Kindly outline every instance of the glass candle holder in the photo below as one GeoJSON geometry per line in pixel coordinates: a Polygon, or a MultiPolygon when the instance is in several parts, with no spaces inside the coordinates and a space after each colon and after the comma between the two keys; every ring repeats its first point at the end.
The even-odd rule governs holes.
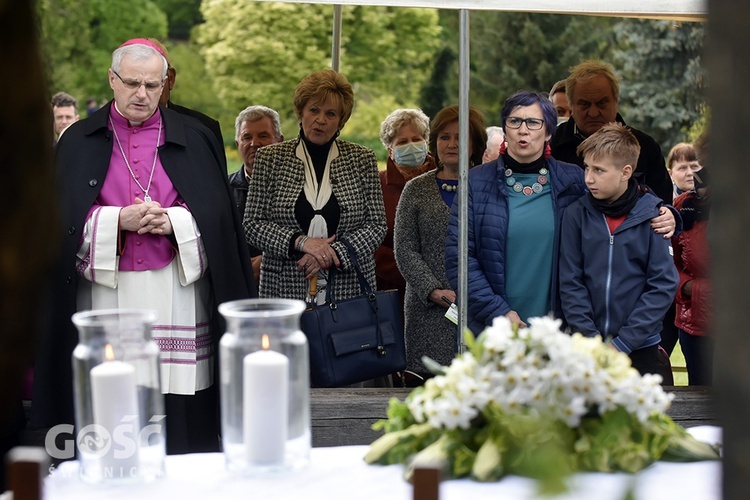
{"type": "Polygon", "coordinates": [[[112,309],[78,312],[71,318],[78,330],[79,342],[73,353],[75,412],[77,431],[76,443],[81,478],[87,482],[134,482],[151,480],[164,475],[165,447],[165,407],[160,385],[160,356],[158,347],[151,337],[151,327],[156,319],[156,311],[129,309],[112,309]]]}
{"type": "Polygon", "coordinates": [[[226,320],[226,332],[220,340],[220,370],[223,447],[228,470],[245,475],[263,475],[295,470],[308,465],[311,445],[309,387],[309,359],[307,340],[300,328],[300,317],[306,306],[303,301],[282,299],[250,299],[224,303],[219,306],[219,311],[226,320]]]}

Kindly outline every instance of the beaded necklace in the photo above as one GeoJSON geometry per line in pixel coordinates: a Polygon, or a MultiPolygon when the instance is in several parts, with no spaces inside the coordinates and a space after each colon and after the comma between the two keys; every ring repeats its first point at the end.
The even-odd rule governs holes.
{"type": "Polygon", "coordinates": [[[527,196],[534,194],[540,194],[543,190],[543,186],[547,184],[549,179],[548,176],[549,171],[545,166],[541,167],[538,172],[537,182],[534,183],[530,186],[525,186],[513,176],[514,173],[512,169],[506,166],[505,172],[506,180],[506,184],[511,187],[515,192],[522,193],[527,196]]]}

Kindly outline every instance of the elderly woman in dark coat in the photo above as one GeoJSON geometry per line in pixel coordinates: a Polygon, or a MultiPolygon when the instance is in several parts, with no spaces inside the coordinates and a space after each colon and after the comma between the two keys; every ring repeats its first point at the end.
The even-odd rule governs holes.
{"type": "Polygon", "coordinates": [[[360,286],[344,241],[351,243],[370,286],[375,289],[374,252],[387,232],[376,158],[372,150],[359,145],[339,140],[338,135],[350,116],[353,105],[353,89],[344,76],[332,70],[322,70],[310,74],[301,81],[294,94],[294,106],[301,128],[297,138],[262,148],[257,152],[243,222],[248,243],[262,250],[263,254],[260,275],[260,296],[305,299],[311,287],[318,303],[325,301],[328,270],[335,265],[338,269],[335,282],[337,299],[344,299],[361,294],[360,286]]]}
{"type": "MultiPolygon", "coordinates": [[[[398,266],[406,281],[405,316],[405,338],[407,350],[407,369],[423,377],[432,375],[421,360],[424,355],[443,365],[449,365],[455,354],[457,327],[445,317],[446,309],[455,301],[456,295],[447,278],[445,267],[445,241],[451,208],[458,183],[458,106],[450,106],[439,111],[431,123],[430,134],[430,149],[438,160],[437,169],[423,174],[407,182],[397,207],[394,235],[395,256],[398,266]]],[[[483,116],[476,110],[470,107],[469,118],[469,153],[472,165],[481,162],[487,138],[483,116]]]]}

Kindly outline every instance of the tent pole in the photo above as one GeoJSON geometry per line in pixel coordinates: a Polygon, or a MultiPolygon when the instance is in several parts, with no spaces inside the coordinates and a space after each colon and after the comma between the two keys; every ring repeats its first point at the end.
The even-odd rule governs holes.
{"type": "Polygon", "coordinates": [[[459,231],[458,274],[459,278],[458,289],[458,305],[459,313],[457,343],[457,350],[459,354],[463,353],[465,346],[463,333],[467,324],[467,308],[468,239],[468,191],[469,151],[469,40],[469,9],[460,9],[459,52],[459,193],[459,231]]]}
{"type": "Polygon", "coordinates": [[[340,60],[342,29],[342,5],[336,4],[334,8],[332,35],[331,64],[331,68],[338,73],[340,70],[340,60]]]}

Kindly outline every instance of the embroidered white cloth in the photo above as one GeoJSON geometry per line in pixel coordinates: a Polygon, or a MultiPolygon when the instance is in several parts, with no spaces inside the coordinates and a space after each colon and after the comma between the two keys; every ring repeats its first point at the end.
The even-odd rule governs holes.
{"type": "MultiPolygon", "coordinates": [[[[51,500],[98,500],[105,497],[109,500],[137,498],[141,500],[172,498],[184,500],[212,498],[230,499],[269,498],[276,500],[320,500],[343,499],[372,500],[407,500],[412,498],[412,486],[402,479],[403,469],[401,465],[383,466],[367,465],[363,460],[368,446],[312,448],[311,463],[305,470],[273,477],[245,478],[236,476],[226,471],[222,453],[167,456],[166,477],[148,484],[124,486],[93,486],[79,482],[76,462],[65,462],[46,479],[46,499],[51,500]]],[[[658,462],[637,474],[615,473],[583,473],[574,475],[569,481],[570,491],[564,495],[549,498],[556,500],[623,500],[629,488],[633,489],[634,499],[641,500],[717,500],[721,498],[721,462],[675,463],[658,462]]],[[[440,500],[480,500],[511,499],[515,500],[538,499],[534,480],[511,475],[496,483],[480,483],[466,479],[443,481],[440,485],[440,500]]],[[[716,442],[721,440],[720,428],[705,426],[688,430],[701,440],[716,442]]]]}
{"type": "Polygon", "coordinates": [[[214,355],[209,328],[210,316],[210,286],[207,274],[207,259],[198,228],[190,212],[182,207],[167,208],[178,247],[177,255],[166,268],[143,271],[122,271],[118,269],[119,258],[117,254],[119,207],[102,206],[94,210],[85,227],[83,240],[78,253],[78,272],[84,279],[79,283],[77,310],[119,308],[137,308],[157,310],[157,321],[153,326],[153,339],[159,346],[161,353],[161,389],[163,393],[191,395],[212,385],[214,355]]]}

